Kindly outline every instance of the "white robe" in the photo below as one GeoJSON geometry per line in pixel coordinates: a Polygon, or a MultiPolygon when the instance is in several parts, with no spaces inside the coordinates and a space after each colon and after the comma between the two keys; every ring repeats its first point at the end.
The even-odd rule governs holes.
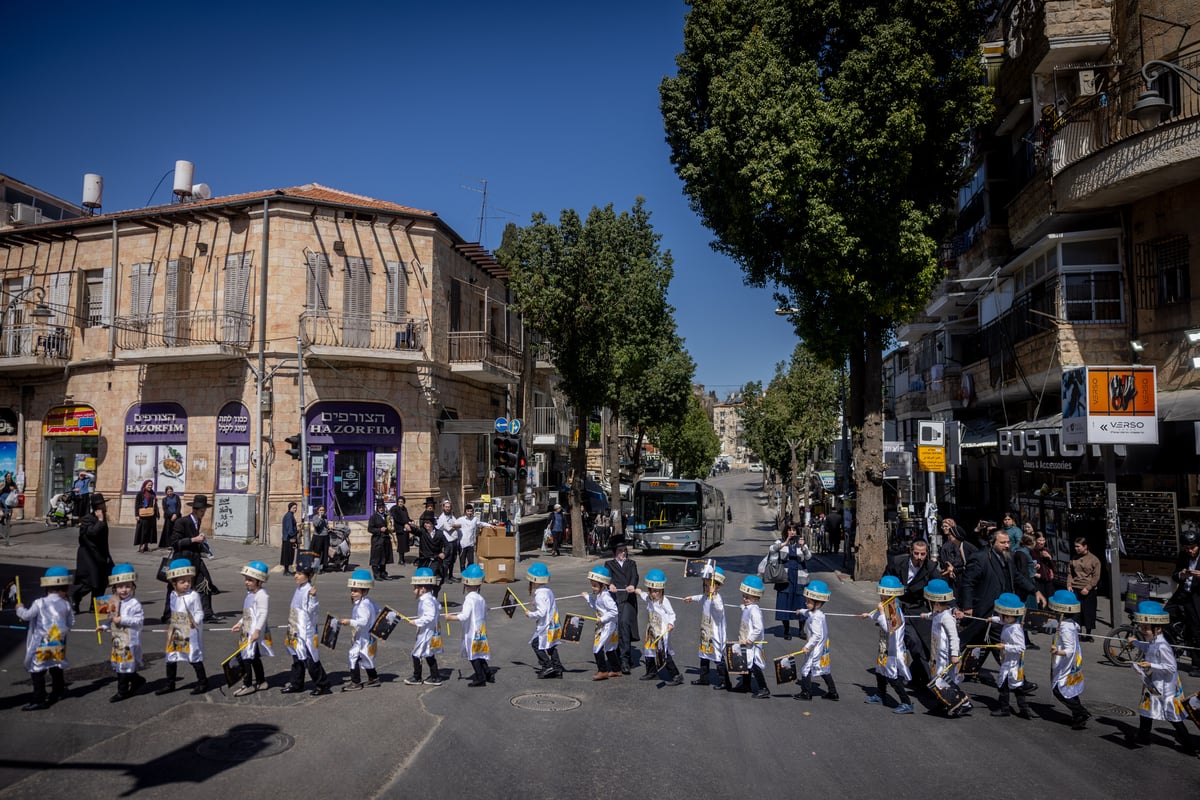
{"type": "Polygon", "coordinates": [[[1139,710],[1140,716],[1152,719],[1183,723],[1188,718],[1184,707],[1184,692],[1178,676],[1177,664],[1173,648],[1160,633],[1152,642],[1134,641],[1134,645],[1143,654],[1139,660],[1149,662],[1151,668],[1145,673],[1139,710]]]}
{"type": "Polygon", "coordinates": [[[436,656],[442,652],[442,641],[439,629],[439,622],[440,610],[435,595],[426,592],[419,597],[417,613],[413,620],[417,626],[416,638],[411,652],[412,656],[420,658],[436,656]]]}
{"type": "Polygon", "coordinates": [[[936,677],[935,684],[939,689],[946,689],[952,684],[959,684],[963,680],[959,673],[959,665],[947,668],[953,659],[961,655],[960,642],[956,622],[951,611],[947,609],[934,614],[932,618],[931,641],[934,658],[933,673],[936,677]]]}
{"type": "Polygon", "coordinates": [[[116,673],[125,674],[135,673],[143,664],[143,654],[140,639],[141,632],[144,625],[144,609],[135,596],[120,601],[117,614],[121,620],[119,624],[113,623],[110,627],[111,643],[110,663],[116,673]]]}
{"type": "Polygon", "coordinates": [[[296,587],[289,607],[288,628],[285,645],[289,653],[301,660],[310,659],[314,662],[319,662],[319,634],[317,629],[320,605],[318,597],[311,591],[313,587],[310,582],[296,587]]]}
{"type": "Polygon", "coordinates": [[[807,676],[812,677],[830,674],[831,664],[829,641],[826,619],[824,612],[818,609],[806,612],[805,632],[806,636],[806,647],[800,652],[806,656],[804,663],[798,668],[798,676],[807,676]]]}
{"type": "Polygon", "coordinates": [[[273,656],[272,641],[268,620],[269,598],[265,590],[261,588],[254,592],[248,592],[244,600],[242,622],[240,634],[241,659],[248,661],[264,655],[273,656]],[[259,634],[259,638],[252,642],[249,637],[256,630],[259,634]]]}
{"type": "Polygon", "coordinates": [[[353,637],[348,655],[348,660],[351,670],[357,665],[367,669],[375,669],[374,659],[377,648],[377,639],[370,633],[380,610],[368,596],[362,596],[353,606],[350,618],[353,637]]]}
{"type": "Polygon", "coordinates": [[[461,609],[457,616],[463,632],[461,655],[468,660],[480,659],[490,662],[490,645],[488,641],[486,628],[487,604],[479,591],[472,591],[465,595],[461,609]]]}
{"type": "Polygon", "coordinates": [[[701,594],[690,596],[691,601],[701,603],[701,615],[698,657],[703,660],[723,662],[726,639],[726,619],[723,601],[719,593],[714,592],[711,596],[701,594]]]}
{"type": "MultiPolygon", "coordinates": [[[[1001,661],[996,679],[997,686],[1003,686],[1006,681],[1010,689],[1020,688],[1024,682],[1024,657],[1027,645],[1022,622],[1011,623],[1004,626],[1001,633],[1001,644],[1003,648],[1001,661]]],[[[991,621],[998,624],[1002,621],[998,617],[992,617],[991,621]]]]}
{"type": "Polygon", "coordinates": [[[27,608],[19,607],[16,612],[19,618],[30,623],[27,632],[27,644],[24,665],[28,673],[43,672],[56,667],[66,669],[69,665],[66,657],[67,639],[70,628],[74,623],[74,613],[68,600],[56,594],[49,594],[36,600],[27,608]]]}
{"type": "Polygon", "coordinates": [[[530,638],[530,644],[537,643],[537,649],[546,650],[556,646],[561,636],[561,626],[558,614],[555,597],[551,589],[545,585],[539,585],[534,594],[534,609],[526,612],[526,616],[536,620],[535,634],[530,638]]]}
{"type": "Polygon", "coordinates": [[[587,595],[586,599],[591,608],[596,612],[597,620],[593,643],[593,653],[608,652],[615,650],[619,642],[617,629],[618,609],[611,592],[607,590],[602,590],[594,594],[587,595]]]}
{"type": "Polygon", "coordinates": [[[1082,668],[1082,655],[1079,639],[1079,624],[1073,620],[1063,619],[1056,630],[1054,638],[1054,649],[1065,651],[1066,655],[1052,655],[1052,677],[1053,683],[1063,697],[1068,698],[1075,697],[1081,694],[1086,686],[1082,668]]]}
{"type": "Polygon", "coordinates": [[[878,608],[868,615],[881,628],[879,649],[875,673],[892,680],[899,678],[905,681],[912,680],[909,665],[911,660],[905,644],[905,620],[897,599],[893,599],[883,608],[878,608]]]}
{"type": "Polygon", "coordinates": [[[756,603],[748,603],[743,605],[739,630],[739,641],[745,650],[747,666],[763,668],[765,664],[763,655],[761,642],[764,630],[761,607],[756,603]]]}
{"type": "Polygon", "coordinates": [[[669,599],[664,596],[660,601],[651,600],[648,591],[638,590],[647,606],[647,632],[643,647],[645,658],[654,658],[658,649],[673,657],[674,652],[670,645],[670,629],[676,621],[676,616],[669,599]],[[648,647],[656,639],[658,640],[654,647],[648,647]]]}
{"type": "Polygon", "coordinates": [[[199,663],[203,661],[203,628],[204,612],[199,594],[193,589],[182,595],[172,591],[170,601],[171,614],[167,630],[166,661],[170,663],[184,662],[199,663]]]}

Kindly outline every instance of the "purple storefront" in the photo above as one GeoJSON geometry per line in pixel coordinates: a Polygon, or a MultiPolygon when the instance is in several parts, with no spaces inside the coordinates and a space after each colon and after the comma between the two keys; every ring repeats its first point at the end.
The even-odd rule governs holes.
{"type": "Polygon", "coordinates": [[[344,402],[319,402],[312,405],[305,414],[311,506],[326,505],[330,519],[365,520],[372,512],[375,499],[379,498],[390,504],[394,501],[398,490],[399,458],[401,445],[402,423],[399,413],[390,406],[379,403],[344,402]]]}

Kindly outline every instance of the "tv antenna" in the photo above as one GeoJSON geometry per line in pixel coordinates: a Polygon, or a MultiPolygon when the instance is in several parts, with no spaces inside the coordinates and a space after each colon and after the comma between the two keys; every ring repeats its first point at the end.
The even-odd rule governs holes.
{"type": "Polygon", "coordinates": [[[460,184],[460,188],[476,192],[482,195],[477,231],[477,242],[482,246],[486,246],[484,241],[486,230],[486,223],[488,219],[498,219],[506,217],[516,218],[520,216],[514,212],[492,206],[492,210],[501,212],[501,216],[488,216],[488,182],[486,178],[477,178],[465,176],[481,185],[478,187],[460,184]]]}

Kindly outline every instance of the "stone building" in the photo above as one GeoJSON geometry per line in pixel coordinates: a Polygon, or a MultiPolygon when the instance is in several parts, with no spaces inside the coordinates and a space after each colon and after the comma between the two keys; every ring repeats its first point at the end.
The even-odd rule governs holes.
{"type": "MultiPolygon", "coordinates": [[[[1134,4],[1104,0],[1009,0],[996,20],[981,55],[995,95],[995,117],[970,140],[971,180],[960,190],[956,234],[942,249],[946,276],[921,317],[898,330],[901,345],[885,358],[889,436],[894,448],[913,448],[919,419],[950,422],[962,461],[934,479],[939,506],[969,525],[1013,507],[1062,543],[1075,534],[1090,538],[1093,552],[1103,553],[1107,544],[1103,513],[1070,501],[1104,480],[1099,447],[1067,443],[1062,438],[1063,374],[1074,367],[1141,364],[1157,368],[1159,445],[1117,448],[1118,488],[1140,503],[1170,501],[1163,525],[1174,528],[1200,503],[1200,252],[1194,248],[1200,227],[1200,5],[1182,0],[1148,0],[1134,4]]],[[[925,500],[926,474],[907,475],[899,483],[917,487],[909,500],[925,500]]],[[[1130,546],[1128,563],[1155,567],[1155,558],[1130,546]]],[[[1165,531],[1156,558],[1175,546],[1165,531]]],[[[1127,545],[1139,534],[1127,525],[1127,545]]]]}
{"type": "MultiPolygon", "coordinates": [[[[0,229],[0,262],[5,310],[0,357],[0,407],[11,408],[19,423],[8,438],[24,471],[27,506],[39,517],[53,494],[68,489],[78,471],[87,471],[120,523],[133,522],[133,496],[144,480],[188,494],[205,493],[220,499],[225,510],[210,516],[222,533],[237,535],[247,517],[265,520],[274,538],[287,502],[303,498],[302,463],[288,455],[303,427],[308,445],[307,475],[312,501],[360,529],[375,501],[403,493],[418,510],[424,496],[451,497],[456,509],[483,494],[511,495],[517,487],[490,479],[488,440],[477,434],[440,433],[446,421],[521,416],[524,408],[555,408],[553,366],[524,356],[522,323],[511,309],[506,273],[489,252],[461,237],[434,213],[312,184],[216,198],[186,195],[170,205],[0,229]],[[222,514],[242,517],[223,525],[222,514]]],[[[534,459],[537,466],[562,447],[553,436],[534,459]]]]}
{"type": "Polygon", "coordinates": [[[747,451],[745,442],[744,425],[739,410],[743,404],[740,400],[714,403],[712,422],[714,429],[721,443],[721,456],[729,456],[729,465],[734,468],[744,468],[747,464],[747,451]]]}

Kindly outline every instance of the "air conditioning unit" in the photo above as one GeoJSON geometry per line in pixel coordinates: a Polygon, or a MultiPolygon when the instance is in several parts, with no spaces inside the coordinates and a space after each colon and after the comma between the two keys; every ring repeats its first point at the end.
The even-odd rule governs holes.
{"type": "Polygon", "coordinates": [[[34,225],[42,223],[43,219],[41,210],[31,205],[22,203],[16,203],[11,206],[12,225],[16,226],[27,225],[34,225]]]}

